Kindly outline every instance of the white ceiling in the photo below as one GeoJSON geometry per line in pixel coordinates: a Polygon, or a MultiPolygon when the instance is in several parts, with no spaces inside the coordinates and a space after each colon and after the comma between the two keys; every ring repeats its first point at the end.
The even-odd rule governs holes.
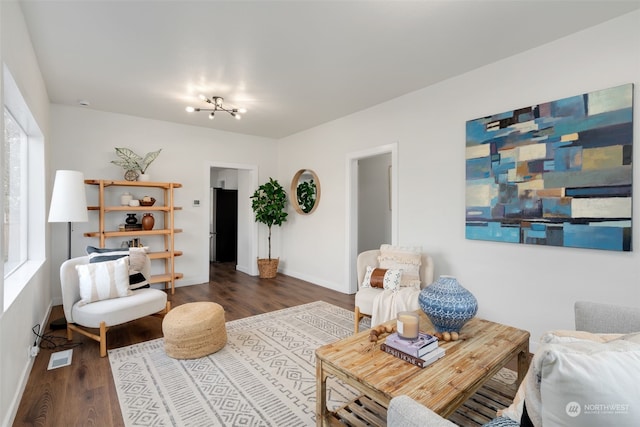
{"type": "Polygon", "coordinates": [[[490,0],[356,1],[205,1],[112,1],[20,0],[52,104],[77,105],[80,100],[90,101],[89,108],[266,137],[280,138],[369,107],[545,43],[640,8],[640,0],[612,1],[490,0]],[[206,113],[185,113],[186,105],[204,106],[196,94],[223,96],[228,104],[249,109],[241,121],[217,113],[215,121],[208,120],[206,113]]]}

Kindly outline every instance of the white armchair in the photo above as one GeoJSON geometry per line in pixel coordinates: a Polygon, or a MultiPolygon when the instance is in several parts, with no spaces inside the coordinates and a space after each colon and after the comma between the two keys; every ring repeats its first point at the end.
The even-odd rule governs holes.
{"type": "Polygon", "coordinates": [[[164,291],[152,288],[134,289],[129,296],[102,300],[85,304],[81,303],[80,280],[76,266],[89,263],[89,255],[70,259],[63,263],[60,269],[60,274],[64,314],[67,322],[67,339],[72,340],[73,331],[78,332],[100,343],[100,356],[105,357],[107,353],[106,336],[109,327],[121,324],[154,314],[164,314],[170,310],[170,304],[164,291]],[[98,335],[84,328],[95,328],[99,329],[98,335]]]}
{"type": "MultiPolygon", "coordinates": [[[[354,321],[354,331],[356,334],[359,330],[359,323],[363,316],[371,317],[374,310],[374,303],[376,299],[383,291],[381,288],[367,287],[362,286],[367,268],[367,266],[378,267],[379,263],[378,259],[381,254],[381,250],[369,250],[358,254],[357,261],[358,290],[355,296],[354,321]]],[[[419,269],[420,285],[421,289],[433,282],[434,270],[433,259],[427,254],[422,252],[421,256],[419,269]]],[[[418,309],[418,297],[419,291],[415,291],[415,301],[413,301],[413,309],[418,309]]],[[[380,323],[390,319],[379,319],[380,323]]]]}

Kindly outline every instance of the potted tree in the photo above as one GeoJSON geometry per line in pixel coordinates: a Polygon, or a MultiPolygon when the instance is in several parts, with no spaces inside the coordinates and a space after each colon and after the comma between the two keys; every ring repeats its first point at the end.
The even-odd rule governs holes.
{"type": "Polygon", "coordinates": [[[273,225],[281,226],[286,220],[288,215],[285,211],[286,193],[282,186],[274,178],[269,178],[269,181],[259,186],[251,197],[252,201],[252,208],[255,215],[255,221],[267,225],[268,229],[268,259],[258,259],[259,278],[272,278],[276,276],[279,262],[279,258],[271,259],[271,234],[273,225]]]}

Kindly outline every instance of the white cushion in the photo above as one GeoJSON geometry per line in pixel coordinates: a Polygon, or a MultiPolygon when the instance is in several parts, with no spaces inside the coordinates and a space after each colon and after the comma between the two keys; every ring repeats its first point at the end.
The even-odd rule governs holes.
{"type": "Polygon", "coordinates": [[[359,307],[361,313],[371,315],[373,311],[373,303],[375,299],[379,294],[383,292],[383,289],[379,288],[370,288],[361,288],[355,295],[355,306],[359,307]]]}
{"type": "Polygon", "coordinates": [[[371,283],[371,279],[373,274],[376,269],[376,267],[368,266],[367,265],[365,274],[362,283],[360,284],[362,288],[376,287],[378,286],[372,286],[371,283]]]}
{"type": "Polygon", "coordinates": [[[371,281],[372,276],[373,274],[376,269],[377,268],[372,266],[368,266],[367,265],[365,274],[362,283],[360,284],[362,288],[377,287],[379,286],[372,286],[371,281]]]}
{"type": "MultiPolygon", "coordinates": [[[[532,361],[531,366],[521,384],[510,406],[497,412],[497,416],[503,416],[519,422],[521,420],[526,393],[526,389],[533,392],[529,399],[530,405],[527,410],[535,417],[540,417],[536,406],[540,404],[540,385],[532,361]]],[[[564,330],[553,330],[545,333],[540,340],[540,344],[558,344],[584,341],[600,343],[605,343],[617,339],[627,339],[628,337],[621,334],[596,334],[582,331],[564,330]]]]}
{"type": "Polygon", "coordinates": [[[80,295],[81,299],[78,303],[82,305],[104,300],[128,296],[130,294],[129,285],[129,257],[125,257],[114,260],[92,264],[77,265],[76,268],[79,277],[80,295]]]}
{"type": "Polygon", "coordinates": [[[371,287],[381,288],[388,290],[397,290],[400,285],[402,274],[402,270],[396,269],[384,269],[368,266],[361,286],[364,288],[371,287]],[[383,275],[381,283],[377,281],[373,284],[372,278],[380,279],[379,274],[376,278],[375,271],[383,275]]]}
{"type": "Polygon", "coordinates": [[[605,343],[581,341],[551,345],[542,349],[540,393],[542,404],[542,425],[585,427],[618,426],[637,426],[640,419],[640,346],[632,341],[616,340],[605,343]]]}
{"type": "Polygon", "coordinates": [[[129,256],[129,287],[132,291],[149,285],[150,271],[150,263],[146,249],[141,247],[121,248],[98,248],[91,246],[87,246],[86,250],[89,256],[89,262],[94,263],[114,260],[122,257],[129,256]]]}
{"type": "Polygon", "coordinates": [[[540,343],[557,343],[583,341],[601,342],[602,343],[617,339],[623,336],[623,334],[598,334],[584,331],[562,330],[554,330],[546,333],[540,338],[540,343]]]}
{"type": "Polygon", "coordinates": [[[543,343],[535,354],[514,404],[503,414],[520,422],[523,396],[529,417],[534,425],[542,425],[587,427],[611,425],[620,426],[635,426],[640,416],[640,404],[635,408],[628,402],[640,402],[640,384],[637,380],[640,376],[640,334],[625,335],[613,340],[603,342],[608,336],[600,334],[585,335],[584,333],[556,333],[543,336],[547,343],[543,343]]]}
{"type": "Polygon", "coordinates": [[[159,312],[166,308],[167,297],[166,293],[158,289],[150,288],[145,288],[132,291],[130,297],[105,300],[84,305],[77,303],[73,305],[72,312],[72,318],[74,322],[80,325],[93,328],[98,328],[101,321],[105,321],[107,326],[112,326],[124,323],[159,312]]]}
{"type": "Polygon", "coordinates": [[[421,282],[420,273],[421,260],[422,256],[421,254],[422,250],[421,247],[412,247],[398,246],[383,244],[380,248],[380,254],[378,257],[378,263],[380,268],[389,269],[397,269],[402,270],[401,286],[408,286],[419,287],[421,282]]]}
{"type": "Polygon", "coordinates": [[[384,273],[383,284],[383,289],[388,290],[397,291],[400,286],[402,274],[402,270],[396,269],[389,269],[384,273]]]}
{"type": "Polygon", "coordinates": [[[134,290],[149,285],[150,271],[150,264],[146,249],[141,247],[133,247],[129,249],[130,267],[129,265],[130,282],[129,289],[134,290]]]}

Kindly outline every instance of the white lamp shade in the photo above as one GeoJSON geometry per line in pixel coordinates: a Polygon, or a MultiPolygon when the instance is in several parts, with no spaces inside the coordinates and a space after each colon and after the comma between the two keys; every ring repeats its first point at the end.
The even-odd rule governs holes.
{"type": "Polygon", "coordinates": [[[49,215],[48,222],[87,222],[88,218],[85,187],[83,173],[78,171],[64,170],[58,170],[56,173],[49,215]]]}

